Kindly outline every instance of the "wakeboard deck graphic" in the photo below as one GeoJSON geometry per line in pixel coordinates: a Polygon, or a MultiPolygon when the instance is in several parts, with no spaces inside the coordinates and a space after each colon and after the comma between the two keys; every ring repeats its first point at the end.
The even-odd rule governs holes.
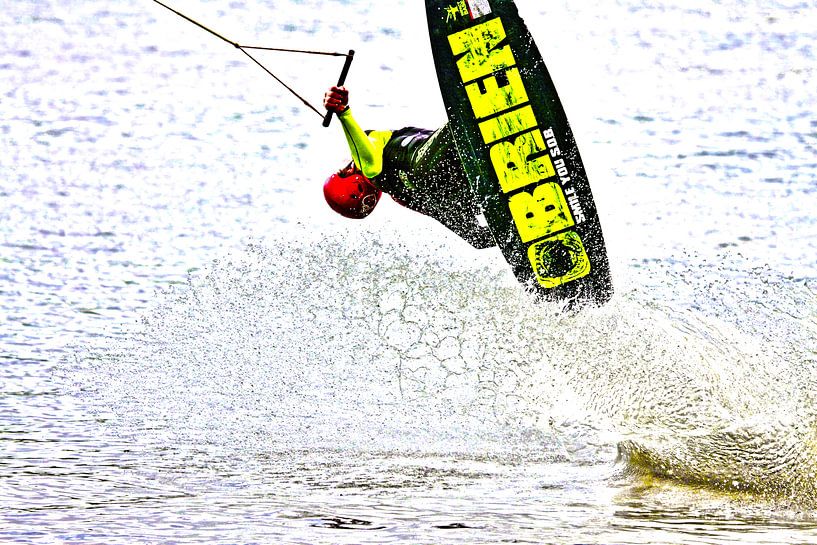
{"type": "Polygon", "coordinates": [[[512,0],[425,0],[429,31],[438,79],[454,139],[476,199],[501,250],[518,280],[546,299],[574,303],[591,302],[601,305],[611,299],[613,288],[603,235],[587,176],[563,108],[542,57],[512,0]]]}

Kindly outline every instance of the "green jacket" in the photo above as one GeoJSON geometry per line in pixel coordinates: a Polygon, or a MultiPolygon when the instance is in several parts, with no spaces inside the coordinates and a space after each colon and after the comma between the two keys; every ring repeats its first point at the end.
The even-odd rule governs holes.
{"type": "Polygon", "coordinates": [[[494,246],[495,242],[488,228],[477,221],[478,208],[466,177],[450,131],[447,125],[435,131],[410,127],[392,131],[362,131],[352,115],[351,110],[347,108],[339,117],[355,164],[372,183],[404,206],[434,218],[475,247],[482,248],[494,246]]]}

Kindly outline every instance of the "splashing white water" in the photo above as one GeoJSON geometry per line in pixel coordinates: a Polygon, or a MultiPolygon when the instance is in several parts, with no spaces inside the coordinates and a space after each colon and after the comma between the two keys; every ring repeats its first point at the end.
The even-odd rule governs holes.
{"type": "Polygon", "coordinates": [[[271,242],[215,263],[183,287],[170,291],[119,349],[85,359],[86,364],[106,366],[105,372],[83,374],[105,383],[96,389],[126,429],[174,434],[177,440],[230,444],[242,449],[299,448],[536,452],[540,455],[592,463],[610,463],[618,451],[630,469],[688,482],[787,495],[806,502],[814,496],[815,422],[815,297],[806,286],[755,270],[740,280],[720,283],[718,271],[697,270],[682,264],[653,267],[606,306],[568,314],[555,305],[536,304],[500,266],[464,265],[457,257],[386,242],[369,232],[300,242],[271,242]]]}

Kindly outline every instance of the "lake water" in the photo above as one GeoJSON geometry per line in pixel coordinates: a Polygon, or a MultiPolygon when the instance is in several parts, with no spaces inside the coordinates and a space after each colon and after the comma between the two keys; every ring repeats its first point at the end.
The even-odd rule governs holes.
{"type": "MultiPolygon", "coordinates": [[[[476,251],[432,221],[385,200],[361,223],[334,216],[322,201],[321,184],[348,155],[338,126],[320,128],[320,119],[238,51],[149,1],[7,0],[0,16],[0,542],[33,544],[254,543],[817,543],[817,159],[817,6],[814,2],[518,1],[556,82],[588,169],[610,252],[617,294],[609,305],[574,315],[534,302],[518,287],[497,250],[476,251]]],[[[439,126],[444,120],[421,5],[416,2],[289,0],[178,0],[172,5],[243,44],[357,53],[348,80],[357,119],[366,127],[439,126]]],[[[257,57],[316,106],[341,69],[342,59],[263,51],[257,57]]]]}

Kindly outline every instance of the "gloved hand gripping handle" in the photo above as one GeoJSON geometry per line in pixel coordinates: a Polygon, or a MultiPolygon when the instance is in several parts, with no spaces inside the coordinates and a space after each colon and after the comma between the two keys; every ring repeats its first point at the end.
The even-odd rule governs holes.
{"type": "MultiPolygon", "coordinates": [[[[337,84],[338,88],[344,85],[347,76],[355,53],[354,50],[349,50],[348,54],[347,56],[337,84]]],[[[333,111],[329,110],[326,114],[323,121],[323,127],[329,127],[332,118],[333,111]]]]}

